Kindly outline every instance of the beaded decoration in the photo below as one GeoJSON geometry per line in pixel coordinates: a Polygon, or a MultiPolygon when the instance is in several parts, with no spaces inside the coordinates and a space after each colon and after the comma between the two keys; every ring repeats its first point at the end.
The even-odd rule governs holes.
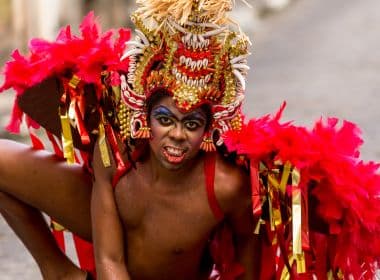
{"type": "MultiPolygon", "coordinates": [[[[124,53],[122,59],[128,59],[129,63],[127,76],[121,76],[121,98],[126,106],[118,113],[125,114],[120,118],[128,122],[129,135],[133,138],[150,138],[150,131],[147,121],[146,100],[159,89],[167,91],[172,96],[180,110],[186,112],[206,103],[210,105],[213,116],[210,128],[205,134],[201,149],[208,151],[215,151],[214,139],[218,140],[215,144],[221,145],[223,141],[216,136],[228,130],[238,130],[241,126],[241,115],[240,111],[245,89],[245,77],[249,68],[247,63],[249,40],[242,32],[232,30],[231,20],[225,14],[231,10],[234,3],[230,0],[184,0],[176,1],[138,0],[140,7],[131,17],[137,29],[135,39],[126,43],[128,47],[124,53]]],[[[126,129],[126,125],[124,121],[122,131],[126,129]]]]}

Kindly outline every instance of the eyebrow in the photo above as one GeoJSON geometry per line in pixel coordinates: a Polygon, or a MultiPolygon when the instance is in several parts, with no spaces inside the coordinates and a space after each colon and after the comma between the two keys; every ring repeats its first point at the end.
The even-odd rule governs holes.
{"type": "Polygon", "coordinates": [[[173,113],[167,108],[164,106],[161,105],[157,107],[152,110],[152,113],[154,117],[155,117],[159,115],[165,115],[175,117],[173,113]]]}
{"type": "Polygon", "coordinates": [[[193,112],[189,114],[184,117],[183,120],[197,119],[198,120],[206,121],[206,116],[204,116],[204,114],[200,112],[193,112]]]}
{"type": "MultiPolygon", "coordinates": [[[[156,117],[160,115],[165,115],[171,117],[172,117],[178,120],[177,116],[176,116],[166,107],[162,105],[160,105],[152,110],[152,113],[154,117],[156,117]]],[[[194,111],[196,112],[192,112],[186,115],[181,121],[184,120],[196,119],[199,120],[206,121],[206,117],[202,112],[194,111]]]]}

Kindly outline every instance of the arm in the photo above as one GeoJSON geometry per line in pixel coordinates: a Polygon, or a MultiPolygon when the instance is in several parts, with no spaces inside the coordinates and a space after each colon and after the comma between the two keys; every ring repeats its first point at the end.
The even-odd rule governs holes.
{"type": "Polygon", "coordinates": [[[241,207],[236,207],[233,212],[228,215],[227,219],[232,228],[235,242],[236,254],[237,262],[241,264],[245,268],[245,273],[238,279],[258,279],[260,274],[260,236],[253,233],[254,229],[254,226],[252,214],[252,208],[250,203],[241,203],[245,200],[241,200],[235,204],[241,207]]]}
{"type": "Polygon", "coordinates": [[[231,230],[233,235],[235,251],[235,257],[237,262],[244,267],[245,273],[239,279],[258,279],[260,274],[261,243],[260,236],[254,234],[254,229],[255,223],[252,211],[250,179],[248,174],[236,166],[223,164],[223,162],[219,162],[217,166],[218,175],[218,179],[216,187],[216,195],[225,215],[225,219],[231,230]]]}
{"type": "Polygon", "coordinates": [[[115,170],[115,165],[113,161],[112,168],[105,168],[102,162],[98,145],[96,143],[95,147],[93,163],[94,175],[93,189],[91,203],[91,210],[92,230],[94,246],[97,275],[99,279],[130,279],[126,268],[124,252],[124,242],[123,229],[115,202],[113,189],[111,183],[112,177],[115,170]]]}

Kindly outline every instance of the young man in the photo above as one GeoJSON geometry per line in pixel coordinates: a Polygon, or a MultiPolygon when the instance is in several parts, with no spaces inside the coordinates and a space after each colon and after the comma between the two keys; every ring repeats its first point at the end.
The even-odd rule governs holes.
{"type": "MultiPolygon", "coordinates": [[[[16,130],[25,111],[29,128],[36,128],[36,122],[46,129],[56,154],[72,163],[76,161],[75,147],[81,151],[86,170],[79,165],[67,165],[47,152],[39,151],[8,141],[0,140],[0,208],[3,215],[31,252],[46,279],[83,279],[87,274],[70,263],[57,248],[38,209],[50,215],[57,222],[94,245],[96,272],[100,279],[250,279],[282,279],[302,277],[324,279],[328,275],[352,277],[373,276],[373,266],[380,254],[380,202],[380,178],[373,163],[364,164],[358,160],[359,139],[356,126],[346,122],[338,129],[336,119],[329,119],[328,123],[319,122],[312,131],[279,122],[281,111],[272,118],[268,116],[244,124],[241,108],[244,93],[249,41],[241,32],[231,30],[226,12],[233,8],[231,0],[181,0],[175,1],[139,0],[140,9],[131,17],[137,28],[135,41],[129,41],[129,32],[120,29],[116,42],[111,41],[111,32],[101,34],[90,13],[81,24],[82,37],[72,36],[69,28],[62,30],[56,42],[32,41],[30,56],[24,57],[15,51],[12,61],[7,64],[5,82],[1,89],[14,88],[18,94],[10,128],[16,130]]],[[[43,147],[30,129],[34,148],[43,147]]]]}
{"type": "MultiPolygon", "coordinates": [[[[99,135],[92,159],[93,179],[78,166],[68,166],[55,160],[52,155],[41,151],[37,152],[15,143],[1,140],[0,189],[3,193],[1,206],[3,214],[35,258],[45,278],[73,277],[71,273],[82,275],[56,249],[40,214],[33,207],[48,214],[57,222],[81,237],[94,243],[97,276],[102,279],[208,279],[217,261],[210,258],[211,246],[225,246],[213,240],[222,224],[228,224],[234,235],[237,256],[231,251],[226,258],[219,261],[229,278],[239,275],[250,280],[254,274],[254,238],[252,234],[253,220],[251,213],[248,175],[214,151],[213,134],[224,126],[239,127],[241,96],[244,87],[243,74],[246,70],[247,41],[244,36],[228,31],[224,25],[228,21],[224,13],[232,8],[232,2],[202,6],[196,1],[185,1],[179,6],[162,2],[142,1],[140,9],[133,17],[138,29],[138,36],[122,58],[127,60],[127,70],[102,75],[103,88],[113,89],[99,94],[104,96],[94,104],[100,117],[99,135]],[[147,141],[149,145],[140,157],[131,160],[130,153],[121,151],[139,150],[139,143],[147,141]],[[146,27],[144,22],[158,12],[160,16],[157,23],[166,22],[150,29],[146,27]],[[239,68],[224,70],[234,56],[239,68]],[[114,81],[120,78],[121,96],[114,91],[114,81]],[[188,32],[177,24],[188,20],[188,32]],[[168,34],[169,28],[179,29],[175,34],[168,34]],[[241,79],[233,83],[233,73],[241,79]],[[190,35],[194,27],[199,35],[190,35]],[[105,130],[107,141],[103,137],[101,130],[105,130]],[[227,41],[231,46],[221,48],[227,41]],[[244,269],[237,265],[236,261],[240,262],[244,269]],[[178,12],[184,14],[172,17],[178,12]],[[135,168],[125,168],[133,164],[135,168]]],[[[59,79],[64,91],[59,100],[64,153],[66,157],[75,157],[67,148],[72,141],[65,131],[64,115],[74,115],[77,129],[85,136],[78,119],[88,114],[81,110],[88,104],[85,84],[75,74],[67,81],[64,73],[59,79]],[[78,92],[82,97],[74,97],[78,92]]],[[[70,53],[90,44],[96,45],[88,51],[90,56],[104,40],[97,41],[96,27],[91,27],[90,16],[82,24],[83,39],[88,43],[69,47],[77,41],[66,32],[61,34],[61,41],[66,40],[65,62],[58,61],[59,65],[71,65],[68,58],[70,53]],[[94,32],[91,38],[89,30],[94,32]]],[[[75,53],[75,68],[81,71],[90,68],[87,59],[80,68],[82,55],[75,53]]],[[[35,57],[54,57],[53,52],[44,56],[45,49],[33,52],[35,57]]],[[[52,60],[48,69],[55,69],[52,60]]],[[[38,121],[38,117],[30,112],[32,118],[38,121]]],[[[62,44],[57,43],[55,54],[62,44]]],[[[25,104],[30,107],[31,100],[25,104]]]]}
{"type": "Polygon", "coordinates": [[[40,220],[40,215],[22,204],[28,204],[49,214],[62,225],[88,240],[94,240],[97,263],[97,275],[101,279],[208,279],[213,263],[209,256],[210,242],[216,227],[224,222],[228,223],[235,233],[237,259],[245,268],[244,279],[253,279],[254,271],[253,257],[255,241],[251,231],[253,226],[247,174],[215,152],[212,156],[203,154],[199,148],[205,130],[210,120],[209,112],[201,108],[187,113],[181,113],[170,96],[162,95],[152,106],[150,117],[152,136],[146,153],[126,175],[121,178],[114,190],[110,184],[116,168],[103,168],[99,148],[95,150],[93,163],[95,178],[93,184],[91,208],[92,224],[92,235],[89,209],[91,188],[90,177],[78,166],[69,167],[57,161],[50,155],[44,152],[38,152],[12,142],[1,140],[0,181],[1,191],[22,201],[3,195],[0,204],[7,219],[36,259],[46,279],[53,279],[66,273],[71,277],[75,270],[51,243],[46,226],[40,220]],[[212,182],[212,193],[208,194],[205,165],[210,165],[215,159],[215,178],[212,182]],[[215,195],[217,205],[211,205],[207,195],[215,195]],[[216,217],[214,207],[220,207],[224,217],[216,217]]]}
{"type": "Polygon", "coordinates": [[[208,279],[213,265],[207,258],[213,231],[222,221],[230,224],[235,234],[238,249],[237,258],[246,269],[245,275],[242,279],[253,279],[254,236],[252,234],[253,218],[252,220],[247,174],[217,154],[210,156],[205,155],[199,149],[210,115],[200,108],[188,113],[181,113],[170,96],[162,96],[152,107],[150,114],[150,126],[152,130],[152,138],[149,142],[149,150],[141,161],[136,162],[136,167],[120,179],[114,190],[110,184],[115,170],[104,169],[100,161],[99,149],[95,151],[94,165],[95,179],[92,200],[92,215],[94,239],[98,276],[121,275],[125,277],[130,274],[131,279],[208,279]],[[207,179],[212,174],[205,174],[205,165],[212,165],[215,159],[215,171],[215,180],[211,181],[212,193],[208,194],[207,179]],[[224,216],[217,216],[213,207],[221,208],[224,216]],[[216,205],[211,205],[207,195],[215,196],[216,205]],[[114,235],[110,241],[110,231],[114,235]],[[125,260],[128,264],[126,272],[125,260]]]}

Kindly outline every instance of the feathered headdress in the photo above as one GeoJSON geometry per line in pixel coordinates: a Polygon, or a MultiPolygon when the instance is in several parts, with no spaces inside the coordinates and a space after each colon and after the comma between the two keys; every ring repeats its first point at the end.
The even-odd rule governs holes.
{"type": "MultiPolygon", "coordinates": [[[[183,111],[189,111],[205,103],[210,104],[213,114],[213,121],[210,129],[205,135],[201,148],[207,151],[214,151],[215,147],[212,140],[214,132],[222,132],[232,129],[239,129],[241,124],[240,108],[245,88],[245,76],[248,69],[247,62],[249,41],[245,35],[238,31],[233,31],[228,24],[230,21],[226,14],[234,6],[234,1],[220,0],[182,0],[178,1],[138,0],[139,7],[132,18],[137,28],[135,40],[127,43],[129,47],[124,54],[123,58],[128,58],[130,62],[128,72],[122,79],[122,98],[127,106],[122,117],[128,125],[120,129],[125,138],[146,138],[150,136],[147,122],[146,109],[146,102],[148,98],[159,90],[163,90],[172,95],[179,109],[183,111]]],[[[220,138],[217,144],[221,144],[220,138]]]]}

